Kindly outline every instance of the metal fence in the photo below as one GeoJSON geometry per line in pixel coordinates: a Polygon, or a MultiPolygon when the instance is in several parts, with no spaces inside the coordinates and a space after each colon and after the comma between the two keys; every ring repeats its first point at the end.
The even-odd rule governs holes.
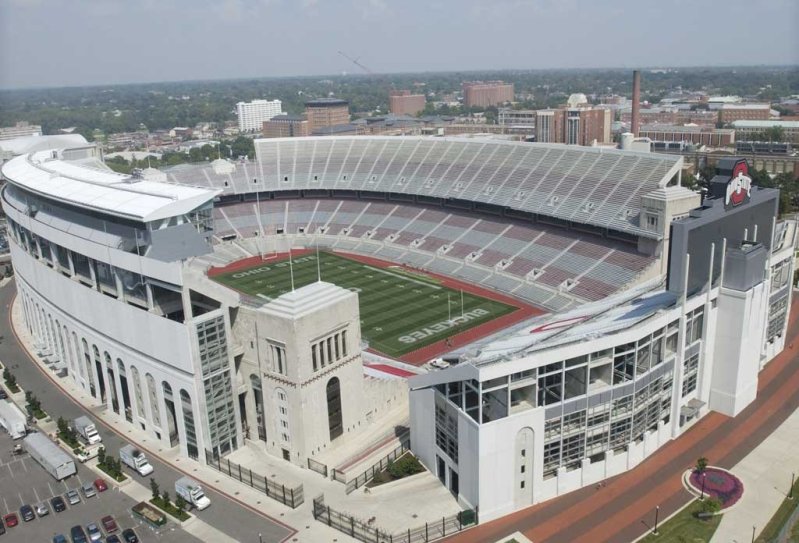
{"type": "Polygon", "coordinates": [[[346,493],[348,494],[372,480],[376,474],[386,469],[388,465],[409,450],[410,443],[406,440],[401,443],[400,446],[392,451],[378,462],[353,479],[346,482],[346,493]]]}
{"type": "Polygon", "coordinates": [[[307,462],[308,468],[321,474],[325,477],[329,476],[328,475],[328,467],[324,464],[314,460],[308,457],[307,462]]]}
{"type": "Polygon", "coordinates": [[[292,508],[298,508],[304,501],[304,493],[302,484],[292,488],[269,479],[265,476],[261,475],[228,460],[214,455],[212,451],[206,450],[206,461],[208,465],[231,477],[240,481],[264,493],[269,497],[292,508]]]}
{"type": "Polygon", "coordinates": [[[467,510],[448,517],[443,517],[439,520],[414,528],[401,531],[393,534],[381,529],[374,524],[374,518],[366,520],[356,518],[346,513],[336,511],[324,503],[324,494],[313,499],[313,514],[315,519],[348,535],[365,543],[427,543],[459,532],[464,529],[477,524],[477,510],[467,510]]]}

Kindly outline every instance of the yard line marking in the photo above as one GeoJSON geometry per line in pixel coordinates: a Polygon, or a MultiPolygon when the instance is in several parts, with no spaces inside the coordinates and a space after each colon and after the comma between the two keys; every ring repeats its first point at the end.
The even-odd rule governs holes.
{"type": "Polygon", "coordinates": [[[441,290],[442,287],[421,281],[399,274],[394,273],[389,271],[367,265],[364,266],[364,267],[371,270],[411,282],[422,286],[431,288],[435,290],[441,290]]]}

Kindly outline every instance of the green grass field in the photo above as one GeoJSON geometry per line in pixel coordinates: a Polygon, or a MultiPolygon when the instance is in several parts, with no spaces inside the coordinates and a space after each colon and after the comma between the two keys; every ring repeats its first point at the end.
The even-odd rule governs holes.
{"type": "MultiPolygon", "coordinates": [[[[391,356],[397,357],[515,311],[516,307],[464,292],[462,305],[460,291],[451,289],[428,279],[418,279],[409,274],[376,267],[330,253],[323,252],[318,254],[322,280],[359,293],[362,334],[372,348],[391,356]]],[[[288,261],[269,260],[246,269],[217,275],[212,279],[246,294],[268,300],[290,291],[291,281],[288,261]]],[[[317,256],[312,253],[292,259],[295,289],[317,280],[317,256]]]]}

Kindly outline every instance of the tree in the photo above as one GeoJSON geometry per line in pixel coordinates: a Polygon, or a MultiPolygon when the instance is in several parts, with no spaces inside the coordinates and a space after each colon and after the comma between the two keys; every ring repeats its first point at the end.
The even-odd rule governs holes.
{"type": "Polygon", "coordinates": [[[98,450],[98,464],[101,465],[105,465],[106,461],[107,461],[105,449],[104,447],[100,447],[98,450]]]}
{"type": "Polygon", "coordinates": [[[180,495],[179,494],[176,498],[175,503],[175,507],[180,510],[184,510],[187,504],[186,503],[185,499],[180,495]]]}
{"type": "Polygon", "coordinates": [[[697,459],[696,466],[696,471],[700,473],[701,473],[705,471],[708,465],[708,459],[705,457],[701,457],[697,459]]]}
{"type": "Polygon", "coordinates": [[[161,496],[164,505],[169,505],[170,503],[170,496],[168,491],[164,490],[161,496]]]}
{"type": "Polygon", "coordinates": [[[61,435],[66,437],[68,435],[68,431],[69,427],[67,422],[63,417],[59,417],[57,421],[57,425],[58,431],[61,435]]]}
{"type": "Polygon", "coordinates": [[[771,127],[766,130],[765,134],[769,142],[783,142],[785,139],[785,129],[781,126],[776,125],[771,127]]]}
{"type": "Polygon", "coordinates": [[[153,499],[157,499],[159,496],[159,486],[153,477],[150,480],[150,486],[152,493],[152,495],[153,499]]]}

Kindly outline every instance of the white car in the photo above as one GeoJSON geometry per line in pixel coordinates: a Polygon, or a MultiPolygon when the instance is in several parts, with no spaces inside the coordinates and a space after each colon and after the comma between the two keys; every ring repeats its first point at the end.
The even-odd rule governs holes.
{"type": "Polygon", "coordinates": [[[436,358],[429,362],[430,367],[436,368],[439,369],[445,369],[449,367],[450,365],[449,363],[440,358],[436,358]]]}
{"type": "Polygon", "coordinates": [[[35,511],[38,517],[42,517],[48,515],[49,513],[49,509],[46,504],[47,503],[43,502],[35,506],[35,511]]]}

